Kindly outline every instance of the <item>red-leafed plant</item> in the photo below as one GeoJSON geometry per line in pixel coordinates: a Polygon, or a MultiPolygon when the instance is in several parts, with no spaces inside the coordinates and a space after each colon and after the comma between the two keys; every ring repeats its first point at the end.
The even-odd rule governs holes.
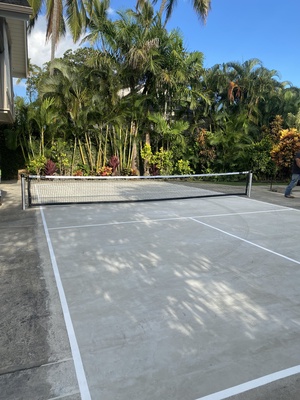
{"type": "Polygon", "coordinates": [[[119,158],[116,156],[111,156],[109,164],[112,168],[112,174],[115,175],[118,167],[120,163],[119,158]]]}
{"type": "Polygon", "coordinates": [[[57,170],[57,166],[56,165],[52,160],[48,159],[45,164],[44,169],[44,174],[48,176],[51,176],[55,174],[57,170]]]}

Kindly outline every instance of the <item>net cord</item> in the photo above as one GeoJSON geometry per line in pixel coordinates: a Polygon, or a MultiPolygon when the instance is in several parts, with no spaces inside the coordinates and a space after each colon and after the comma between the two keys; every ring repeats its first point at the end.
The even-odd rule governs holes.
{"type": "Polygon", "coordinates": [[[150,175],[138,176],[83,176],[77,176],[47,175],[46,176],[40,175],[28,175],[27,177],[29,180],[38,179],[42,180],[45,179],[67,180],[72,179],[76,180],[80,179],[85,180],[119,180],[126,179],[130,180],[139,179],[169,179],[192,178],[221,176],[240,175],[249,175],[252,171],[242,171],[240,172],[216,173],[185,175],[160,175],[154,176],[150,175]]]}

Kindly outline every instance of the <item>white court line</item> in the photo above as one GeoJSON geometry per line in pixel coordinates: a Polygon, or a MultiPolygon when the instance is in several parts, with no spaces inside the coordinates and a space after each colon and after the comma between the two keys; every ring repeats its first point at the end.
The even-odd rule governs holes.
{"type": "Polygon", "coordinates": [[[283,208],[281,209],[276,209],[257,211],[240,212],[232,213],[210,214],[200,215],[194,216],[190,216],[174,217],[154,219],[144,220],[123,221],[117,222],[101,223],[97,224],[75,225],[65,226],[48,228],[49,231],[56,230],[79,229],[84,228],[88,228],[106,226],[120,225],[127,224],[148,223],[164,221],[181,220],[189,219],[194,218],[202,218],[217,217],[228,216],[245,215],[254,214],[267,213],[289,211],[294,210],[289,208],[283,208]]]}
{"type": "Polygon", "coordinates": [[[247,240],[223,230],[206,223],[200,221],[192,217],[188,218],[192,220],[194,220],[193,221],[210,228],[214,230],[218,231],[224,234],[251,245],[263,250],[272,254],[280,257],[292,262],[300,265],[300,261],[291,258],[284,255],[280,253],[278,253],[265,247],[259,245],[253,242],[247,240]]]}
{"type": "Polygon", "coordinates": [[[120,225],[131,224],[143,223],[144,224],[163,221],[178,220],[182,219],[186,219],[189,217],[171,217],[169,218],[156,219],[152,220],[153,219],[145,220],[138,220],[128,221],[114,222],[104,223],[94,224],[69,226],[57,227],[49,228],[49,230],[60,230],[75,229],[88,228],[106,226],[120,225]]]}
{"type": "Polygon", "coordinates": [[[300,373],[300,365],[290,368],[271,374],[265,376],[245,383],[240,385],[235,386],[231,388],[224,390],[196,399],[197,400],[223,400],[235,395],[237,395],[245,392],[265,385],[287,377],[300,373]]]}
{"type": "MultiPolygon", "coordinates": [[[[252,198],[241,198],[241,199],[249,201],[262,203],[270,205],[274,205],[276,204],[265,201],[252,198]]],[[[291,210],[298,212],[300,212],[300,209],[295,208],[291,206],[290,207],[286,206],[277,205],[279,206],[277,207],[283,207],[288,209],[291,210]]]]}
{"type": "Polygon", "coordinates": [[[40,210],[49,251],[52,265],[57,286],[61,303],[67,330],[73,358],[80,392],[82,400],[91,400],[91,398],[87,382],[79,349],[74,329],[65,295],[54,252],[48,229],[46,221],[42,207],[40,207],[40,210]]]}

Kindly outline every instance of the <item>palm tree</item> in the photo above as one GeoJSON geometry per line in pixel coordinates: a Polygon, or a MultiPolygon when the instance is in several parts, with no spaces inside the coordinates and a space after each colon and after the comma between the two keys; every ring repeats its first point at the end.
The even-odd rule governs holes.
{"type": "Polygon", "coordinates": [[[33,14],[29,26],[31,32],[45,3],[46,6],[46,13],[47,23],[46,40],[51,39],[51,61],[54,60],[56,47],[61,37],[65,35],[66,31],[66,21],[72,35],[74,42],[78,41],[81,35],[87,28],[89,11],[92,5],[93,1],[76,0],[28,0],[29,5],[33,8],[33,14]]]}
{"type": "Polygon", "coordinates": [[[74,155],[78,144],[82,163],[84,165],[90,164],[90,168],[93,168],[89,146],[85,153],[82,141],[86,140],[87,147],[89,144],[87,137],[88,125],[87,115],[90,108],[91,100],[91,95],[87,79],[87,71],[75,65],[69,65],[65,60],[57,59],[52,62],[51,67],[53,70],[53,74],[43,82],[40,88],[40,94],[44,100],[48,98],[54,101],[56,109],[60,109],[61,114],[66,116],[68,120],[70,130],[74,138],[74,155]]]}
{"type": "MultiPolygon", "coordinates": [[[[122,104],[131,102],[131,106],[127,108],[132,111],[130,125],[130,130],[133,144],[132,169],[138,170],[137,161],[138,155],[136,146],[137,144],[138,122],[136,118],[140,108],[137,104],[142,104],[137,100],[137,96],[148,95],[150,88],[155,81],[155,77],[161,69],[160,62],[160,40],[159,36],[164,30],[161,25],[159,16],[154,17],[154,12],[152,6],[148,3],[143,7],[140,13],[136,13],[131,10],[118,13],[120,18],[114,22],[106,20],[106,3],[100,4],[95,3],[90,22],[90,34],[84,39],[89,41],[93,44],[100,43],[102,60],[109,59],[115,62],[114,74],[119,80],[120,84],[118,86],[124,91],[122,96],[127,98],[122,100],[122,104]]],[[[144,109],[144,120],[147,113],[144,109]]]]}
{"type": "Polygon", "coordinates": [[[29,109],[29,113],[28,117],[29,121],[35,125],[37,130],[40,135],[39,146],[39,156],[45,156],[45,151],[46,147],[50,148],[54,141],[54,137],[55,123],[60,120],[59,117],[59,112],[55,106],[54,108],[54,99],[50,98],[46,98],[39,104],[35,107],[34,103],[31,103],[31,107],[29,109]],[[49,142],[49,143],[44,142],[47,137],[49,142]]]}
{"type": "Polygon", "coordinates": [[[232,106],[240,109],[246,109],[248,119],[257,126],[261,123],[265,110],[260,107],[266,104],[268,99],[277,94],[281,84],[274,78],[279,74],[274,70],[269,70],[263,66],[260,60],[256,59],[251,59],[243,63],[233,62],[226,64],[229,79],[228,94],[228,100],[232,106]]]}
{"type": "MultiPolygon", "coordinates": [[[[211,0],[193,0],[192,4],[195,11],[199,18],[205,23],[209,12],[211,8],[211,0]]],[[[160,5],[159,12],[160,17],[162,17],[163,13],[166,12],[165,24],[167,23],[171,16],[174,8],[176,4],[176,0],[162,0],[160,5]]],[[[138,9],[140,9],[144,7],[148,2],[147,0],[137,0],[136,7],[138,9]]],[[[152,0],[152,3],[155,4],[157,3],[157,0],[152,0]]]]}

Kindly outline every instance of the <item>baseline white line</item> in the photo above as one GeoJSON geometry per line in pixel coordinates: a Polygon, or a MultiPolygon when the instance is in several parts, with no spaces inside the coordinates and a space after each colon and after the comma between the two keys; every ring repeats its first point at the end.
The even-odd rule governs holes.
{"type": "Polygon", "coordinates": [[[290,376],[300,373],[300,365],[293,367],[274,373],[265,376],[233,387],[228,389],[224,390],[196,399],[197,400],[223,400],[232,396],[240,394],[250,390],[252,390],[265,385],[290,376]]]}
{"type": "Polygon", "coordinates": [[[206,218],[213,217],[232,216],[241,215],[258,214],[262,213],[283,212],[289,211],[292,209],[286,208],[282,209],[276,209],[257,211],[238,212],[232,213],[210,214],[191,216],[173,217],[156,219],[142,220],[126,221],[114,222],[94,224],[79,225],[75,225],[56,227],[49,228],[48,227],[49,231],[56,230],[79,229],[84,228],[88,228],[106,226],[120,225],[127,224],[148,223],[164,221],[183,220],[193,218],[206,218]]]}
{"type": "Polygon", "coordinates": [[[40,206],[41,216],[46,237],[51,260],[52,265],[62,307],[62,309],[65,321],[70,344],[75,367],[76,374],[78,382],[80,392],[82,400],[91,400],[91,398],[87,382],[79,349],[74,329],[65,295],[54,252],[48,229],[46,221],[43,210],[40,206]]]}
{"type": "Polygon", "coordinates": [[[278,253],[265,247],[259,245],[253,242],[247,240],[235,235],[218,228],[206,223],[200,221],[192,217],[188,218],[192,220],[194,220],[193,221],[208,227],[212,229],[220,232],[224,234],[251,245],[263,250],[272,254],[280,257],[297,264],[300,265],[300,261],[295,260],[280,253],[278,253]]]}

